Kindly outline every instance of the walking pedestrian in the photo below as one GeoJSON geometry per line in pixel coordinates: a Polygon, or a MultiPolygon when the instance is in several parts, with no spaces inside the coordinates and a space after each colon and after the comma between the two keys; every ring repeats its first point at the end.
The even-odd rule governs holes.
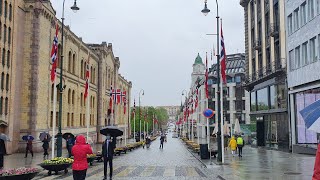
{"type": "Polygon", "coordinates": [[[102,154],[104,162],[104,180],[108,179],[107,178],[107,165],[109,162],[110,170],[109,174],[110,180],[112,180],[113,166],[113,157],[114,151],[116,144],[116,139],[114,136],[111,141],[111,136],[107,134],[105,142],[102,147],[102,154]]]}
{"type": "Polygon", "coordinates": [[[230,146],[232,154],[234,157],[236,153],[237,143],[234,136],[233,135],[229,143],[229,148],[230,146]]]}
{"type": "Polygon", "coordinates": [[[85,180],[86,176],[86,172],[88,168],[87,155],[89,154],[93,154],[91,146],[88,144],[86,144],[86,140],[84,136],[82,135],[78,135],[76,138],[76,144],[72,147],[71,152],[74,157],[74,161],[72,165],[73,175],[73,179],[76,180],[85,180]]]}
{"type": "Polygon", "coordinates": [[[70,158],[72,155],[71,151],[73,146],[74,146],[74,140],[69,134],[66,142],[67,144],[66,145],[68,152],[68,157],[70,158]]]}
{"type": "Polygon", "coordinates": [[[32,145],[32,141],[30,138],[27,142],[26,150],[25,157],[26,158],[27,158],[28,152],[28,150],[31,154],[33,158],[33,152],[32,147],[33,149],[32,145]]]}
{"type": "Polygon", "coordinates": [[[48,158],[49,152],[48,154],[49,144],[49,140],[48,135],[43,139],[42,143],[43,141],[43,145],[42,145],[44,152],[44,159],[45,159],[47,155],[48,158]]]}
{"type": "Polygon", "coordinates": [[[163,149],[163,145],[165,138],[166,137],[162,135],[160,138],[160,145],[159,149],[163,149]]]}
{"type": "Polygon", "coordinates": [[[239,155],[239,157],[242,157],[242,151],[244,144],[244,143],[243,139],[240,134],[237,139],[237,145],[239,153],[238,151],[239,155]]]}
{"type": "Polygon", "coordinates": [[[6,155],[6,150],[5,143],[3,139],[0,139],[0,169],[3,169],[4,163],[4,155],[6,155]]]}

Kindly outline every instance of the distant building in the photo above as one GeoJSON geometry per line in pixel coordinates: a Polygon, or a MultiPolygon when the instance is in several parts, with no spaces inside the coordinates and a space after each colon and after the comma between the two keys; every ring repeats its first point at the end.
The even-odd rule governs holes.
{"type": "Polygon", "coordinates": [[[155,108],[163,108],[167,110],[169,118],[168,120],[171,121],[175,121],[177,116],[178,116],[178,114],[180,110],[180,106],[158,106],[155,108]]]}
{"type": "Polygon", "coordinates": [[[299,112],[307,106],[320,99],[320,78],[319,74],[320,64],[320,6],[319,1],[307,0],[298,0],[294,1],[285,1],[286,24],[287,56],[288,70],[287,68],[288,78],[290,115],[292,151],[298,153],[306,150],[300,146],[313,146],[309,144],[316,144],[319,139],[314,131],[307,130],[303,119],[299,112]]]}

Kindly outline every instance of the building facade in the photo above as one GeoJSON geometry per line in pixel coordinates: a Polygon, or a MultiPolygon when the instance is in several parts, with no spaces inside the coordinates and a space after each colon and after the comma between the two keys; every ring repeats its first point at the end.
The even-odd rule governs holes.
{"type": "MultiPolygon", "coordinates": [[[[62,53],[60,43],[58,47],[58,62],[61,63],[61,55],[63,55],[63,85],[65,85],[64,91],[58,94],[56,100],[53,99],[53,86],[50,80],[50,55],[52,43],[55,32],[55,23],[59,22],[59,41],[61,38],[61,23],[55,18],[55,12],[49,0],[26,0],[6,1],[0,0],[0,9],[9,14],[3,16],[6,30],[2,32],[6,35],[6,40],[1,41],[5,59],[5,63],[2,67],[3,78],[1,82],[4,86],[0,100],[2,118],[1,121],[1,130],[11,138],[11,142],[7,143],[9,153],[17,152],[25,149],[25,142],[20,140],[23,135],[30,134],[35,137],[34,146],[35,150],[41,148],[41,143],[37,138],[40,132],[46,131],[52,134],[53,116],[56,116],[58,126],[59,104],[59,97],[63,95],[62,112],[62,133],[66,132],[70,132],[74,134],[86,134],[86,116],[89,116],[89,135],[94,142],[100,142],[103,140],[99,133],[100,128],[109,124],[114,124],[125,128],[129,132],[129,108],[132,83],[119,75],[120,62],[119,58],[114,56],[111,43],[102,42],[101,44],[85,44],[82,40],[82,38],[75,35],[67,25],[64,29],[64,48],[62,53]],[[124,104],[114,105],[115,109],[115,115],[111,119],[108,113],[111,87],[127,91],[127,102],[125,106],[128,111],[124,113],[124,104]],[[84,100],[85,78],[86,67],[88,59],[90,64],[90,87],[88,99],[89,104],[84,100]],[[57,100],[57,113],[53,114],[53,102],[57,100]],[[86,106],[90,106],[90,114],[86,114],[86,106]],[[10,43],[7,41],[10,35],[10,43]]],[[[57,76],[56,81],[58,82],[61,70],[59,65],[57,70],[57,76]]]]}
{"type": "Polygon", "coordinates": [[[168,121],[176,121],[176,119],[180,110],[180,106],[159,106],[156,108],[162,108],[166,109],[167,113],[168,113],[168,117],[169,117],[168,121]]]}
{"type": "Polygon", "coordinates": [[[287,71],[288,75],[289,100],[290,104],[290,113],[291,135],[292,151],[297,152],[306,151],[298,147],[312,144],[316,144],[318,142],[319,138],[315,132],[307,130],[303,119],[299,112],[300,111],[307,106],[320,99],[320,75],[318,71],[320,67],[320,22],[320,2],[315,0],[298,0],[294,1],[285,1],[286,15],[286,25],[287,29],[286,33],[287,37],[287,56],[288,58],[287,62],[289,66],[287,71]]]}
{"type": "Polygon", "coordinates": [[[287,69],[286,62],[286,33],[285,18],[284,1],[280,0],[241,0],[240,4],[244,7],[245,31],[246,74],[246,80],[245,87],[250,93],[250,102],[251,110],[250,117],[252,122],[256,122],[257,141],[257,145],[288,151],[289,149],[289,124],[287,106],[287,82],[286,73],[287,69]]]}

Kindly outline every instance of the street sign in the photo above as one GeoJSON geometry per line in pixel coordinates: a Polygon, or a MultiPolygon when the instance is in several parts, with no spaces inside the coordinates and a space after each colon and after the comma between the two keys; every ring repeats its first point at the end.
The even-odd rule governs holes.
{"type": "Polygon", "coordinates": [[[214,111],[213,110],[208,108],[209,109],[205,109],[203,112],[203,114],[206,118],[210,118],[214,116],[214,111]]]}

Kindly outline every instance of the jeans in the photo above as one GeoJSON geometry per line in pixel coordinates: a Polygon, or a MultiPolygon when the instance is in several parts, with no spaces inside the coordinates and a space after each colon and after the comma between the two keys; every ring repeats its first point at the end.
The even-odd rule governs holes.
{"type": "Polygon", "coordinates": [[[107,175],[107,165],[109,161],[110,171],[110,179],[112,177],[113,167],[113,163],[112,165],[113,158],[104,157],[104,177],[108,176],[107,175]]]}
{"type": "Polygon", "coordinates": [[[83,170],[79,170],[81,171],[75,170],[73,170],[73,179],[76,180],[85,180],[86,176],[86,173],[87,169],[83,170]]]}

